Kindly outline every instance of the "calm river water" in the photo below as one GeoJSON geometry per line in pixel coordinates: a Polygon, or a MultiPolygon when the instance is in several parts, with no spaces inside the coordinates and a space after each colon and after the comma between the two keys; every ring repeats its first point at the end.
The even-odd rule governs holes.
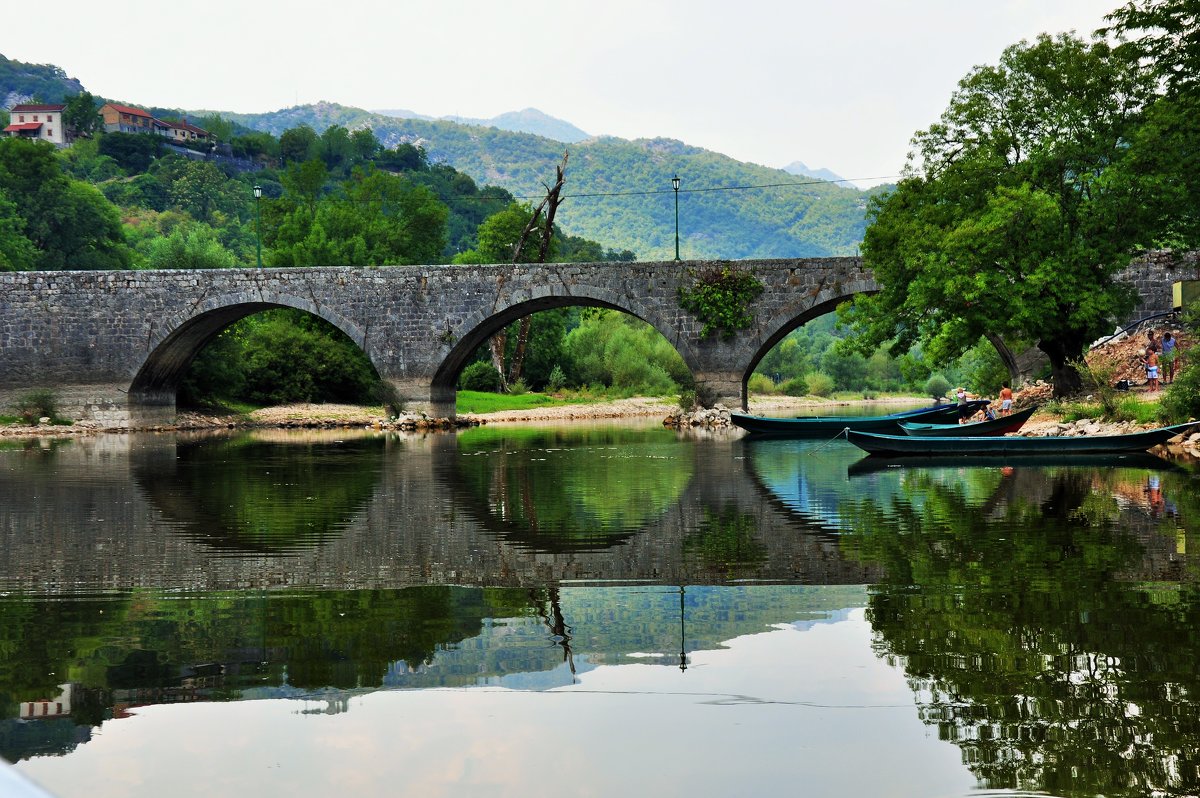
{"type": "Polygon", "coordinates": [[[674,433],[651,422],[579,426],[487,426],[454,434],[390,435],[269,431],[224,435],[134,435],[0,444],[0,756],[55,796],[606,796],[663,795],[954,796],[1021,791],[1070,796],[1180,796],[1200,793],[1200,592],[1197,588],[1200,500],[1194,469],[1147,456],[1097,461],[879,463],[843,442],[745,439],[740,432],[674,433]]]}

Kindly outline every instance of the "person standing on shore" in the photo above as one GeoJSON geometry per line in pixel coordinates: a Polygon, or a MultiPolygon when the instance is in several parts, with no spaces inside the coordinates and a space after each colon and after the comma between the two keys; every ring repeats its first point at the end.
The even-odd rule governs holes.
{"type": "Polygon", "coordinates": [[[1162,362],[1164,369],[1164,384],[1171,384],[1174,378],[1177,352],[1177,342],[1170,331],[1164,334],[1162,341],[1162,362]]]}
{"type": "Polygon", "coordinates": [[[1003,387],[999,393],[999,398],[1001,402],[1001,416],[1008,416],[1011,412],[1014,397],[1013,392],[1008,383],[1003,383],[1003,387]]]}
{"type": "Polygon", "coordinates": [[[968,415],[967,394],[964,388],[958,387],[955,392],[955,396],[958,404],[958,423],[965,423],[968,415]]]}
{"type": "Polygon", "coordinates": [[[1147,381],[1147,389],[1150,391],[1157,391],[1159,379],[1159,356],[1154,345],[1147,347],[1146,363],[1147,381]]]}

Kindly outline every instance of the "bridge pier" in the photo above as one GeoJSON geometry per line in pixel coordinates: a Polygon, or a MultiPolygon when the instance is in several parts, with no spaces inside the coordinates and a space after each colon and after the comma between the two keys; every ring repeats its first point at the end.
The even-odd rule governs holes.
{"type": "Polygon", "coordinates": [[[748,410],[744,375],[740,372],[699,372],[694,374],[697,399],[703,406],[710,407],[719,404],[731,409],[748,410]]]}
{"type": "Polygon", "coordinates": [[[384,380],[391,389],[396,407],[391,409],[423,413],[432,418],[444,418],[452,420],[456,418],[456,391],[454,385],[437,385],[431,379],[406,377],[394,378],[385,377],[384,380]]]}

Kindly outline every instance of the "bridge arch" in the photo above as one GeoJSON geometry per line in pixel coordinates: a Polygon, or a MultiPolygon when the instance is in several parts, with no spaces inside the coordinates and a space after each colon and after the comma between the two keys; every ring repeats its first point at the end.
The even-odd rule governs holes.
{"type": "Polygon", "coordinates": [[[784,305],[771,315],[760,327],[761,333],[748,349],[752,352],[742,377],[742,406],[747,408],[749,378],[763,358],[790,333],[812,320],[833,312],[843,303],[852,300],[856,295],[877,293],[880,287],[872,280],[865,280],[818,291],[798,298],[793,302],[784,305]]]}
{"type": "Polygon", "coordinates": [[[499,302],[488,312],[477,312],[469,315],[454,329],[447,326],[446,339],[453,342],[451,348],[432,375],[432,392],[436,396],[453,398],[457,377],[471,355],[493,335],[508,325],[534,312],[572,306],[605,308],[629,314],[647,323],[663,336],[680,354],[689,370],[694,374],[697,366],[691,347],[679,337],[676,327],[650,306],[638,301],[636,297],[591,285],[572,285],[569,292],[559,292],[548,286],[534,289],[526,295],[518,295],[499,302]]]}
{"type": "Polygon", "coordinates": [[[264,291],[253,294],[241,293],[210,297],[196,304],[185,314],[178,314],[164,321],[160,333],[148,342],[146,357],[132,370],[129,394],[131,399],[143,405],[174,407],[177,387],[191,362],[204,346],[222,331],[243,318],[270,309],[291,308],[305,311],[328,322],[345,334],[364,351],[374,367],[380,371],[367,343],[367,337],[357,325],[331,309],[299,296],[264,291]]]}

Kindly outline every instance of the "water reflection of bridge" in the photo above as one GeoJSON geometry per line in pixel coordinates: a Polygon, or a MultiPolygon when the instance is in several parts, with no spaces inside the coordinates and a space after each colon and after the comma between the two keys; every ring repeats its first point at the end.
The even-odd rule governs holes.
{"type": "Polygon", "coordinates": [[[145,436],[104,436],[46,450],[34,448],[16,456],[20,468],[0,472],[0,570],[7,588],[49,593],[141,587],[192,589],[232,589],[262,586],[324,586],[353,589],[438,584],[489,586],[530,586],[572,580],[654,580],[671,584],[714,584],[737,577],[807,584],[860,584],[872,581],[871,570],[841,556],[836,538],[774,501],[753,478],[750,461],[735,456],[736,436],[703,440],[686,449],[693,459],[691,480],[676,505],[608,548],[577,551],[536,544],[492,518],[484,504],[464,494],[454,478],[460,455],[455,435],[439,434],[425,437],[389,438],[383,443],[378,482],[337,532],[317,544],[285,554],[214,546],[223,536],[212,516],[182,500],[173,488],[186,439],[145,436]],[[686,552],[685,538],[715,514],[732,512],[743,519],[761,556],[731,572],[686,552]],[[63,481],[65,471],[85,477],[63,481]]]}

